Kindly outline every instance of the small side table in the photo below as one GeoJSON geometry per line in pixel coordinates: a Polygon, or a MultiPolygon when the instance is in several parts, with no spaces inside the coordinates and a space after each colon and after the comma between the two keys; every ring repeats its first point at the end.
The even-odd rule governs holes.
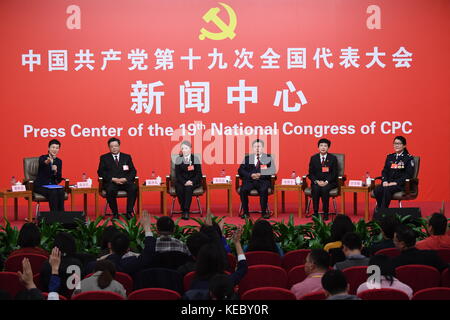
{"type": "Polygon", "coordinates": [[[357,215],[357,193],[364,193],[365,201],[365,220],[367,221],[369,218],[369,198],[370,186],[363,186],[359,187],[349,186],[342,186],[341,189],[341,205],[342,213],[345,214],[345,193],[348,192],[353,192],[354,211],[354,215],[357,215]]]}
{"type": "Polygon", "coordinates": [[[162,185],[153,185],[149,186],[141,185],[139,186],[138,207],[138,212],[140,217],[142,213],[142,193],[145,192],[149,192],[153,191],[160,192],[160,209],[164,216],[168,215],[167,214],[166,196],[167,192],[165,183],[160,184],[162,185]]]}
{"type": "Polygon", "coordinates": [[[230,217],[232,217],[232,183],[230,182],[231,183],[219,184],[208,183],[207,186],[206,201],[207,213],[211,213],[210,208],[210,201],[211,203],[210,196],[210,191],[213,190],[227,190],[227,207],[230,217]]]}
{"type": "Polygon", "coordinates": [[[25,191],[14,192],[6,190],[0,192],[0,197],[3,198],[3,215],[5,220],[7,220],[7,199],[12,198],[14,199],[14,220],[18,220],[18,199],[21,198],[26,198],[28,201],[28,221],[32,222],[32,191],[29,190],[25,191]]]}
{"type": "Polygon", "coordinates": [[[285,192],[288,191],[297,191],[298,193],[298,199],[299,203],[298,212],[298,218],[302,218],[303,199],[302,196],[303,191],[302,190],[302,185],[275,185],[274,188],[274,207],[275,217],[279,216],[278,215],[278,191],[282,191],[282,211],[284,214],[285,210],[285,192]]]}
{"type": "Polygon", "coordinates": [[[95,211],[95,215],[96,219],[99,215],[98,206],[98,189],[97,187],[85,188],[78,188],[72,187],[70,188],[71,200],[71,210],[73,211],[74,206],[75,202],[75,195],[79,194],[83,194],[83,198],[84,212],[86,216],[87,214],[87,195],[90,194],[94,194],[95,211]]]}

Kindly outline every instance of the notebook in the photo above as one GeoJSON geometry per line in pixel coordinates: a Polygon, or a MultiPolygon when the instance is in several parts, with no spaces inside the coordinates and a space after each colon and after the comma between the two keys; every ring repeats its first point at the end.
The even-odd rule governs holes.
{"type": "Polygon", "coordinates": [[[64,188],[63,186],[59,185],[42,185],[42,187],[50,189],[59,189],[64,188]]]}

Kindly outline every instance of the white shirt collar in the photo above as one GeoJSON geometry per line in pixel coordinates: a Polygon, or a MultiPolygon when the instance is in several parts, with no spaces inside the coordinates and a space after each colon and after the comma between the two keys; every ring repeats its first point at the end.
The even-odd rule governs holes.
{"type": "Polygon", "coordinates": [[[111,153],[111,154],[113,157],[114,160],[116,156],[119,161],[120,159],[120,151],[119,153],[115,155],[111,153]]]}
{"type": "Polygon", "coordinates": [[[319,153],[321,160],[322,158],[326,159],[328,154],[327,152],[325,155],[323,155],[319,153]]]}
{"type": "MultiPolygon", "coordinates": [[[[254,159],[254,163],[256,164],[258,160],[258,158],[257,154],[255,154],[254,159]]],[[[263,154],[259,154],[260,161],[261,161],[262,155],[263,154]]]]}

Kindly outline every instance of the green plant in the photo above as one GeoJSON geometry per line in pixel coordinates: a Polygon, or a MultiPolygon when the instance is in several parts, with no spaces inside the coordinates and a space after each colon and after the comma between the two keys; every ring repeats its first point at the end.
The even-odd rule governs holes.
{"type": "Polygon", "coordinates": [[[130,219],[124,219],[124,221],[117,219],[112,219],[112,224],[124,232],[128,234],[130,241],[130,250],[137,252],[141,252],[144,247],[144,241],[145,235],[144,230],[140,223],[138,223],[135,215],[130,219]]]}
{"type": "Polygon", "coordinates": [[[312,249],[317,249],[322,248],[330,241],[331,237],[331,224],[327,224],[322,218],[322,216],[312,216],[313,222],[312,224],[308,223],[307,225],[310,225],[311,229],[311,233],[309,242],[308,246],[312,249]]]}
{"type": "Polygon", "coordinates": [[[44,218],[39,226],[40,231],[41,235],[41,240],[40,247],[49,252],[53,249],[54,240],[56,235],[60,232],[68,232],[68,230],[64,229],[61,223],[58,222],[47,224],[44,218]]]}
{"type": "Polygon", "coordinates": [[[6,225],[4,226],[0,226],[0,256],[2,260],[5,260],[10,253],[15,250],[19,248],[17,242],[18,242],[19,230],[15,227],[11,227],[11,226],[10,222],[6,219],[6,225]]]}
{"type": "Polygon", "coordinates": [[[82,253],[86,253],[96,255],[100,254],[101,246],[101,240],[105,229],[109,223],[111,219],[107,219],[103,221],[102,217],[99,217],[93,221],[89,219],[85,222],[80,220],[76,221],[77,227],[68,231],[74,236],[77,244],[78,251],[82,253]]]}
{"type": "Polygon", "coordinates": [[[308,236],[310,231],[310,226],[300,226],[302,225],[295,226],[294,221],[294,216],[290,214],[289,219],[287,224],[285,224],[284,219],[280,222],[273,222],[273,229],[276,237],[276,241],[280,244],[282,250],[285,252],[294,251],[292,250],[307,248],[309,244],[308,236]]]}
{"type": "Polygon", "coordinates": [[[382,239],[381,227],[379,225],[376,221],[365,222],[365,220],[364,219],[360,219],[356,224],[355,222],[355,232],[358,233],[361,237],[363,245],[363,247],[369,247],[372,243],[381,241],[382,239]]]}

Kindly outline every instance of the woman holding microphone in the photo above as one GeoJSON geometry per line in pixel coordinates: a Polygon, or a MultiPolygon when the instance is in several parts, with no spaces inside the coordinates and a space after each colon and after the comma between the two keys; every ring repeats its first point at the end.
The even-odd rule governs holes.
{"type": "Polygon", "coordinates": [[[37,176],[34,182],[34,192],[43,196],[49,201],[50,211],[64,211],[64,204],[65,192],[63,187],[50,187],[58,184],[63,180],[62,175],[62,160],[57,157],[61,144],[58,140],[54,139],[48,143],[48,153],[39,157],[39,163],[37,176]]]}

